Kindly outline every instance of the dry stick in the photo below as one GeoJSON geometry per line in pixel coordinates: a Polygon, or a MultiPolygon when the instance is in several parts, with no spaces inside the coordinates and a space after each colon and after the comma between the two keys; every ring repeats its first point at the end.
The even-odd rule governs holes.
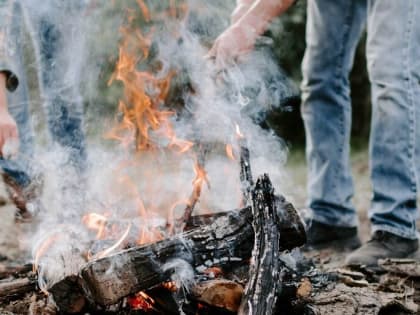
{"type": "MultiPolygon", "coordinates": [[[[201,195],[202,183],[198,185],[194,185],[193,190],[191,194],[187,205],[184,210],[184,214],[178,222],[178,226],[182,226],[181,230],[185,229],[187,222],[189,222],[192,216],[193,211],[196,205],[199,200],[201,195]]],[[[209,145],[199,143],[198,146],[199,148],[197,160],[197,164],[198,168],[204,170],[206,158],[209,151],[210,150],[209,145]]]]}
{"type": "Polygon", "coordinates": [[[250,161],[250,153],[248,148],[246,139],[242,136],[239,136],[240,156],[240,178],[243,197],[243,205],[246,206],[250,204],[251,198],[251,193],[253,185],[254,185],[253,180],[250,161]]]}

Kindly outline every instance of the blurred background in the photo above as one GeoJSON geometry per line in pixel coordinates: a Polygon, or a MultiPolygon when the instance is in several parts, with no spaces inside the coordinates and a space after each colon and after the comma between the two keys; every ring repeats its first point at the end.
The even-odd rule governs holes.
{"type": "MultiPolygon", "coordinates": [[[[121,88],[118,84],[106,85],[113,71],[118,52],[119,25],[121,24],[124,10],[130,6],[130,1],[135,7],[135,0],[102,2],[91,9],[91,14],[86,18],[97,21],[94,23],[88,23],[90,36],[87,69],[82,86],[86,102],[87,126],[90,133],[95,133],[97,126],[92,121],[98,122],[98,115],[105,118],[115,114],[116,105],[121,94],[121,88]]],[[[305,42],[306,0],[299,0],[285,15],[273,22],[269,31],[265,35],[273,39],[273,51],[280,65],[291,78],[299,85],[301,80],[301,74],[300,67],[304,52],[305,42]]],[[[351,78],[351,85],[353,108],[352,147],[362,148],[366,145],[369,134],[370,116],[370,88],[366,70],[365,51],[365,35],[358,46],[351,78]]],[[[210,46],[212,42],[229,24],[229,15],[234,7],[234,0],[223,1],[219,0],[195,0],[193,6],[189,3],[190,19],[198,15],[203,25],[203,29],[199,31],[203,41],[210,46]]],[[[304,145],[304,131],[298,107],[287,109],[274,117],[270,117],[270,125],[274,127],[279,136],[284,139],[291,149],[302,149],[304,145]]],[[[153,10],[160,11],[172,1],[164,0],[156,4],[156,1],[146,1],[153,15],[153,10]]],[[[138,23],[145,23],[141,18],[138,23]]],[[[160,22],[151,20],[156,24],[160,22]]]]}

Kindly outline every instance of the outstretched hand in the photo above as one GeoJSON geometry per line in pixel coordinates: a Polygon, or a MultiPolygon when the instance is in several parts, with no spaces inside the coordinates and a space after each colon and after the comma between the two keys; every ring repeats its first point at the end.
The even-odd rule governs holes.
{"type": "Polygon", "coordinates": [[[10,114],[8,110],[8,106],[6,90],[6,76],[4,73],[0,73],[0,155],[3,156],[5,155],[4,149],[6,143],[18,143],[18,130],[16,122],[10,114]]]}
{"type": "Polygon", "coordinates": [[[208,57],[215,59],[217,66],[222,67],[222,65],[228,64],[233,62],[239,57],[251,51],[254,47],[255,42],[258,37],[258,33],[252,28],[244,26],[239,23],[235,23],[223,32],[216,40],[213,46],[209,52],[208,57]]]}

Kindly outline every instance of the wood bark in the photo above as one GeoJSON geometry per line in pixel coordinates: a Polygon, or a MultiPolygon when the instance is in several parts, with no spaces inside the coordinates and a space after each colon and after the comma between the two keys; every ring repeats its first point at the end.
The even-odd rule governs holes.
{"type": "MultiPolygon", "coordinates": [[[[247,262],[250,257],[254,241],[254,232],[252,226],[252,213],[250,208],[245,208],[240,211],[233,211],[217,215],[216,218],[211,218],[211,224],[196,228],[175,237],[152,244],[132,248],[107,257],[90,262],[82,270],[81,275],[84,281],[85,289],[92,300],[101,305],[107,305],[114,304],[124,297],[133,293],[150,288],[164,281],[169,280],[174,270],[165,266],[166,263],[183,261],[192,266],[199,272],[214,266],[230,266],[247,262]]],[[[292,228],[289,226],[302,226],[302,223],[294,222],[288,224],[286,230],[290,239],[285,243],[288,249],[303,245],[305,239],[304,230],[292,228]]],[[[285,201],[276,198],[276,203],[285,201]]],[[[278,213],[288,213],[282,210],[278,213]]],[[[201,220],[197,218],[196,223],[201,220]]]]}
{"type": "Polygon", "coordinates": [[[36,280],[27,278],[23,278],[21,279],[16,279],[9,281],[4,281],[0,283],[0,302],[9,301],[21,297],[28,292],[35,291],[37,288],[36,280]]]}
{"type": "Polygon", "coordinates": [[[280,223],[278,219],[274,191],[268,175],[264,175],[257,180],[256,186],[252,193],[254,224],[255,237],[249,273],[249,280],[246,286],[245,291],[238,313],[240,315],[270,315],[275,313],[277,298],[281,288],[281,279],[279,254],[280,246],[280,223]]]}
{"type": "MultiPolygon", "coordinates": [[[[289,202],[282,196],[275,195],[275,199],[277,214],[279,221],[282,238],[280,244],[280,251],[290,250],[303,245],[306,243],[306,234],[304,225],[297,211],[291,203],[289,202]]],[[[234,210],[226,212],[220,212],[208,214],[193,216],[187,224],[187,230],[189,230],[203,226],[212,224],[217,219],[223,217],[228,217],[243,216],[251,225],[253,220],[252,207],[251,206],[238,210],[234,210]]],[[[253,235],[252,240],[253,242],[253,235]]]]}

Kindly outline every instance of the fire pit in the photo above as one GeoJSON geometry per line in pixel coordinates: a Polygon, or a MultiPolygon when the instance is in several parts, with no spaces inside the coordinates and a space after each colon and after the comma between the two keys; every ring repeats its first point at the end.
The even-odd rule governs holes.
{"type": "MultiPolygon", "coordinates": [[[[119,81],[123,91],[115,126],[107,134],[107,138],[118,143],[118,160],[113,164],[107,164],[100,173],[107,173],[106,180],[97,180],[96,186],[108,184],[100,198],[91,198],[81,213],[72,213],[72,222],[57,222],[53,227],[40,225],[41,238],[35,247],[34,262],[28,265],[0,265],[0,309],[15,314],[213,314],[267,315],[276,314],[382,314],[389,309],[407,312],[416,311],[416,305],[412,301],[416,291],[401,280],[419,278],[416,261],[382,261],[387,280],[370,270],[323,269],[323,265],[305,258],[299,249],[306,241],[304,223],[293,205],[280,193],[275,193],[274,184],[279,182],[280,150],[278,139],[254,124],[262,117],[254,107],[259,101],[266,112],[273,109],[264,95],[281,83],[263,79],[254,68],[257,63],[249,59],[247,71],[235,66],[230,69],[218,69],[190,46],[198,45],[193,35],[181,36],[184,24],[168,23],[172,41],[160,33],[163,50],[154,47],[155,29],[149,25],[144,32],[135,22],[139,15],[147,24],[152,17],[144,1],[137,0],[135,9],[128,10],[126,22],[122,27],[118,61],[110,82],[119,81]],[[184,101],[182,113],[170,106],[171,82],[182,74],[180,68],[172,67],[168,60],[188,65],[190,78],[176,98],[184,101]],[[218,206],[226,199],[235,205],[230,208],[218,206]],[[268,161],[273,161],[275,173],[266,171],[268,161]],[[258,88],[249,89],[244,82],[251,80],[258,88]],[[108,194],[120,198],[107,200],[108,194]],[[218,174],[212,178],[210,168],[218,174]],[[269,82],[268,89],[260,81],[269,82]],[[252,176],[256,168],[260,176],[252,176]],[[149,60],[157,54],[157,60],[149,60]]],[[[188,15],[188,9],[175,7],[157,14],[157,18],[166,21],[188,15]]],[[[276,91],[275,103],[289,97],[276,91]]],[[[270,67],[264,75],[278,68],[270,67]]]]}

